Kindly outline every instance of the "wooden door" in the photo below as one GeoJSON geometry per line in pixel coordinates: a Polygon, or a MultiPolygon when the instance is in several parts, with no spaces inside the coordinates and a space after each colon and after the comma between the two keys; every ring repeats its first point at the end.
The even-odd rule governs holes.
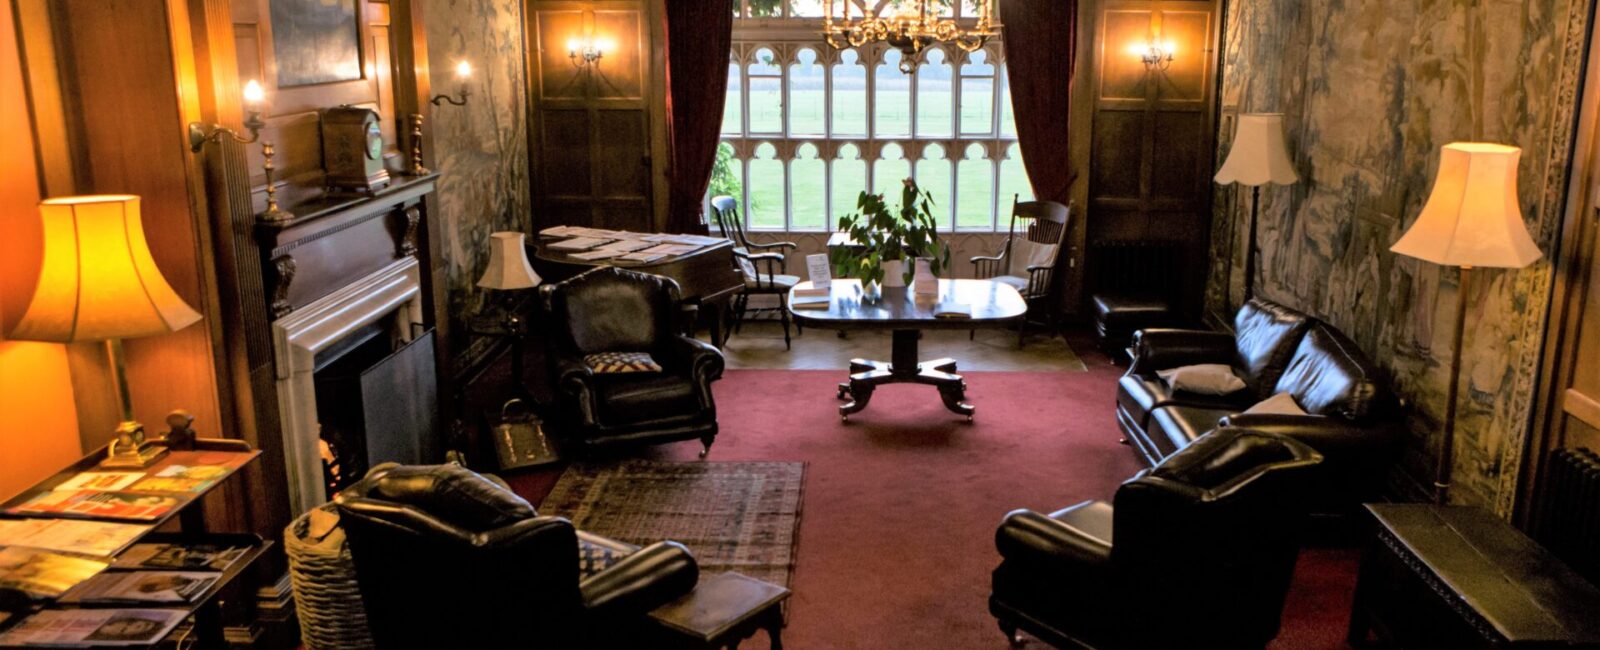
{"type": "Polygon", "coordinates": [[[644,1],[616,0],[587,2],[531,0],[526,4],[530,108],[537,227],[565,224],[640,231],[653,231],[651,97],[651,14],[644,1]],[[599,45],[601,58],[587,64],[571,55],[573,46],[599,45]]]}
{"type": "MultiPolygon", "coordinates": [[[[1211,211],[1215,119],[1217,6],[1214,0],[1109,0],[1100,4],[1097,19],[1095,92],[1089,186],[1089,217],[1087,235],[1091,257],[1098,243],[1128,241],[1173,241],[1181,257],[1183,312],[1192,316],[1199,314],[1211,211]],[[1140,47],[1153,44],[1172,54],[1171,59],[1148,65],[1139,57],[1140,47]]],[[[1086,279],[1092,291],[1099,287],[1092,273],[1086,279]]]]}

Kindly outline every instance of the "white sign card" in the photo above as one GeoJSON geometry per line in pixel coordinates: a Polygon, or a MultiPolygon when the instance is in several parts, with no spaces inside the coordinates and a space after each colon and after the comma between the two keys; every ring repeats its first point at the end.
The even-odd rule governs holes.
{"type": "Polygon", "coordinates": [[[814,288],[831,288],[831,269],[827,254],[812,254],[806,256],[806,262],[809,280],[814,288]]]}

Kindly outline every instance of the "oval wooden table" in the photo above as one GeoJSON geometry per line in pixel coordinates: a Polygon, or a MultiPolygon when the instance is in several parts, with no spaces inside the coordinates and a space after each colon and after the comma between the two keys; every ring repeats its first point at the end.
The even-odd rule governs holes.
{"type": "Polygon", "coordinates": [[[912,287],[883,288],[881,300],[866,302],[859,280],[835,279],[832,284],[828,308],[795,308],[795,298],[791,292],[789,303],[792,316],[806,327],[839,330],[892,330],[892,344],[890,362],[852,358],[849,381],[839,384],[839,398],[851,400],[839,407],[842,420],[865,408],[877,386],[896,383],[915,383],[936,386],[947,409],[971,419],[976,408],[965,400],[965,380],[957,373],[957,360],[949,358],[918,362],[918,347],[922,330],[964,330],[1012,327],[1027,311],[1026,302],[1014,288],[991,280],[942,279],[936,299],[916,298],[912,287]],[[960,302],[971,309],[971,317],[937,317],[938,306],[960,302]]]}

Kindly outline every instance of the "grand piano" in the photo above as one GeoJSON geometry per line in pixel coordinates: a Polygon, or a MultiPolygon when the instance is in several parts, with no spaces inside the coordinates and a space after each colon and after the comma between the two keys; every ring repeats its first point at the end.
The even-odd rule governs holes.
{"type": "Polygon", "coordinates": [[[684,255],[673,256],[645,264],[633,264],[612,260],[590,261],[574,258],[560,251],[549,249],[545,244],[553,239],[529,244],[536,272],[547,282],[559,282],[601,265],[611,265],[636,271],[670,277],[679,283],[684,300],[701,305],[700,313],[710,318],[712,343],[720,348],[725,343],[731,299],[744,287],[744,277],[735,260],[733,243],[725,240],[684,255]]]}

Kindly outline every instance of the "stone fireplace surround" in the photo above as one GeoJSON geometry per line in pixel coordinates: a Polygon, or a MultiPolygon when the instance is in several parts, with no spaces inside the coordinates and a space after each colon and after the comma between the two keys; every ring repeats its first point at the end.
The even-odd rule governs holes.
{"type": "Polygon", "coordinates": [[[275,374],[284,450],[290,511],[296,516],[327,502],[319,445],[320,431],[314,381],[317,354],[359,330],[384,319],[393,319],[393,329],[405,343],[410,341],[424,322],[421,270],[416,258],[407,256],[350,283],[271,323],[275,374]]]}

